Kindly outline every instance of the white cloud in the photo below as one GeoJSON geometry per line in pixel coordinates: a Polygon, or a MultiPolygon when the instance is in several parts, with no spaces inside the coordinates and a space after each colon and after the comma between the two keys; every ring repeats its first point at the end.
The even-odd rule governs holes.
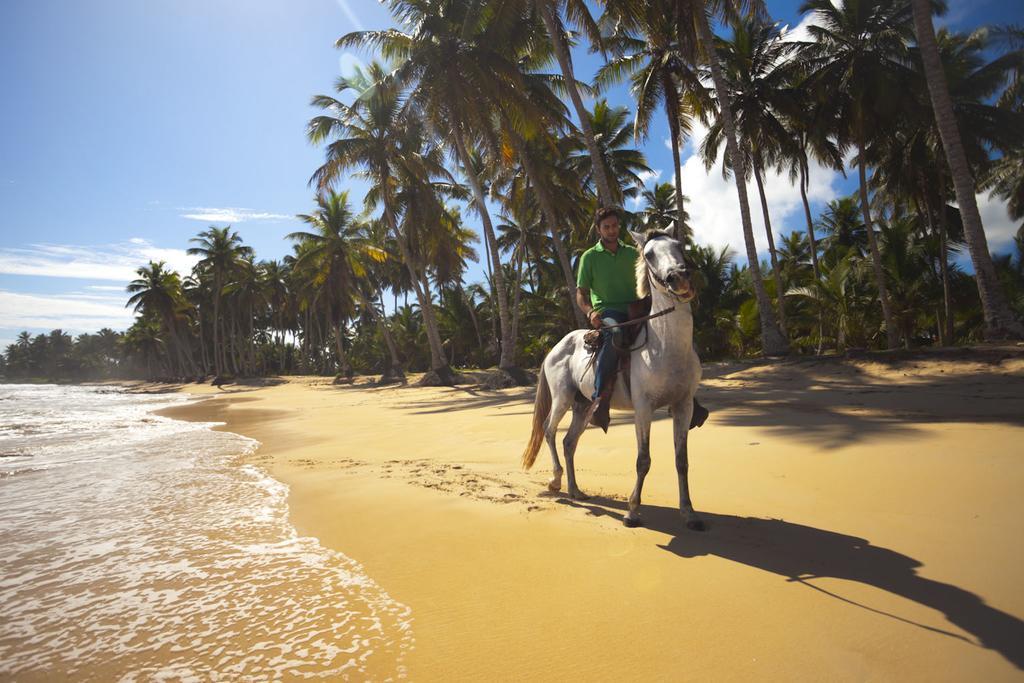
{"type": "Polygon", "coordinates": [[[49,244],[32,244],[22,248],[0,248],[0,274],[115,281],[126,283],[135,278],[137,269],[150,261],[166,261],[169,267],[183,274],[190,272],[198,258],[187,254],[184,250],[158,247],[141,238],[134,238],[124,243],[95,246],[49,244]]]}
{"type": "Polygon", "coordinates": [[[821,25],[822,22],[816,12],[807,12],[795,26],[791,28],[787,25],[781,27],[781,39],[786,42],[813,42],[809,29],[811,25],[821,25]]]}
{"type": "MultiPolygon", "coordinates": [[[[727,244],[739,254],[746,254],[735,179],[721,177],[724,147],[710,171],[705,170],[703,161],[696,155],[688,156],[682,165],[681,182],[683,194],[690,199],[686,206],[696,241],[702,244],[720,247],[727,244]]],[[[777,174],[770,170],[764,179],[765,191],[773,230],[776,240],[781,233],[788,233],[794,230],[807,230],[798,186],[790,183],[787,173],[777,174]]],[[[812,164],[808,192],[809,202],[826,202],[840,195],[838,184],[842,176],[831,170],[812,164]]],[[[767,241],[757,187],[752,178],[747,184],[747,194],[755,240],[759,253],[766,253],[767,241]]],[[[707,130],[698,124],[694,131],[694,140],[702,140],[707,130]]]]}
{"type": "Polygon", "coordinates": [[[976,196],[979,211],[990,251],[995,252],[1004,252],[1009,249],[1020,223],[1011,221],[1005,200],[991,197],[987,192],[976,196]]]}
{"type": "Polygon", "coordinates": [[[237,223],[264,220],[272,221],[293,219],[295,216],[256,211],[251,209],[231,207],[220,208],[206,207],[181,207],[177,210],[190,212],[179,215],[184,218],[211,223],[237,223]]]}
{"type": "Polygon", "coordinates": [[[124,307],[125,299],[96,301],[87,300],[73,293],[52,295],[24,294],[0,290],[0,328],[49,330],[59,328],[71,333],[94,332],[104,327],[124,330],[133,323],[132,311],[124,307]]]}
{"type": "Polygon", "coordinates": [[[637,174],[640,179],[645,186],[652,180],[656,182],[659,180],[662,174],[661,170],[657,169],[652,169],[651,171],[647,171],[641,172],[637,174]]]}

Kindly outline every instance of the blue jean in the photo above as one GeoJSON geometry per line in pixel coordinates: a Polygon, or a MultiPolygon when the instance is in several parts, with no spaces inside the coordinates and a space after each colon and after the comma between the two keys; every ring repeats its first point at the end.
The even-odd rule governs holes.
{"type": "MultiPolygon", "coordinates": [[[[623,347],[624,328],[601,329],[602,345],[597,357],[595,372],[595,389],[592,399],[596,399],[600,395],[605,379],[611,379],[617,370],[619,354],[615,347],[623,347]]],[[[626,322],[629,314],[616,310],[606,309],[601,311],[602,321],[606,326],[626,322]]]]}

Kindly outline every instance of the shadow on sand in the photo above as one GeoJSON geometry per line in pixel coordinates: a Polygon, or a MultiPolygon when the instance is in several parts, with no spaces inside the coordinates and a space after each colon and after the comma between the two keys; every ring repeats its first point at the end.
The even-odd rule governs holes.
{"type": "MultiPolygon", "coordinates": [[[[703,533],[684,531],[677,508],[645,505],[642,509],[646,528],[672,536],[668,544],[658,546],[683,558],[716,556],[779,575],[789,581],[798,582],[835,599],[905,623],[950,637],[972,642],[960,635],[919,623],[856,602],[809,583],[812,579],[830,577],[869,585],[942,612],[951,623],[974,636],[978,645],[995,650],[1019,669],[1024,669],[1024,621],[984,603],[977,595],[957,587],[922,577],[915,571],[922,565],[919,561],[889,549],[872,545],[868,540],[776,519],[765,519],[706,513],[700,513],[710,530],[703,533]]],[[[557,502],[585,510],[590,514],[623,520],[627,502],[596,496],[583,504],[563,498],[557,502]]]]}

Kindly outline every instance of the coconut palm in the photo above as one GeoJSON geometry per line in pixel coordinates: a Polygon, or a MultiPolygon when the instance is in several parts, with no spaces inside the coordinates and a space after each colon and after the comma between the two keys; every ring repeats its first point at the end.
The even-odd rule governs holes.
{"type": "Polygon", "coordinates": [[[242,258],[252,256],[254,252],[251,247],[243,245],[240,235],[228,226],[220,228],[212,226],[189,241],[199,246],[188,248],[187,254],[202,256],[196,267],[210,271],[213,282],[213,323],[214,363],[216,375],[221,375],[227,363],[224,339],[224,322],[220,313],[223,290],[230,272],[242,258]]]}
{"type": "Polygon", "coordinates": [[[807,0],[801,7],[801,12],[813,12],[817,20],[807,28],[815,42],[805,45],[802,56],[810,74],[806,83],[822,99],[834,99],[837,94],[842,128],[836,133],[856,146],[860,194],[876,285],[885,323],[888,348],[896,348],[900,337],[892,313],[884,270],[873,224],[867,186],[865,150],[874,131],[884,130],[896,120],[912,100],[908,85],[912,78],[908,68],[908,42],[912,35],[910,0],[850,0],[837,7],[828,0],[807,0]]]}
{"type": "MultiPolygon", "coordinates": [[[[785,154],[793,157],[793,139],[785,124],[786,117],[793,118],[800,114],[799,101],[790,85],[792,79],[789,62],[796,48],[794,43],[782,41],[779,27],[755,17],[747,17],[734,23],[732,38],[718,41],[717,51],[720,56],[737,135],[743,151],[746,171],[753,175],[758,190],[776,289],[779,325],[783,334],[787,335],[784,292],[771,220],[764,187],[764,176],[766,169],[785,154]]],[[[711,168],[717,160],[723,133],[723,118],[720,114],[712,122],[700,148],[707,168],[711,168]]],[[[723,164],[723,173],[733,170],[727,157],[723,164]]],[[[703,117],[707,120],[714,110],[706,110],[703,117]]]]}
{"type": "Polygon", "coordinates": [[[602,157],[597,141],[598,135],[594,130],[580,94],[579,85],[575,78],[570,51],[570,40],[558,8],[564,5],[567,17],[571,23],[584,31],[594,46],[601,46],[600,31],[584,0],[532,0],[539,10],[563,76],[565,89],[570,97],[580,125],[580,136],[591,159],[591,164],[594,171],[593,178],[600,206],[612,206],[618,191],[613,178],[599,161],[602,157]]]}
{"type": "Polygon", "coordinates": [[[132,307],[137,314],[159,319],[172,342],[178,361],[178,368],[181,374],[198,374],[187,340],[182,337],[181,320],[187,304],[183,296],[180,276],[175,272],[166,268],[166,262],[152,262],[136,270],[138,277],[127,285],[126,291],[132,295],[128,300],[126,307],[132,307]]]}
{"type": "Polygon", "coordinates": [[[450,177],[444,169],[437,149],[427,143],[424,129],[418,120],[410,116],[401,90],[378,62],[372,62],[366,70],[356,69],[352,75],[337,82],[336,89],[339,95],[355,94],[355,100],[349,105],[334,97],[318,94],[312,103],[330,113],[310,120],[307,136],[314,145],[334,138],[327,146],[325,163],[314,173],[311,182],[323,189],[337,181],[346,170],[357,169],[373,186],[365,199],[368,209],[382,207],[382,219],[394,240],[409,275],[407,283],[417,297],[429,344],[432,372],[442,383],[454,384],[455,378],[445,358],[433,306],[422,286],[423,266],[415,253],[409,250],[407,236],[400,230],[410,209],[415,209],[414,198],[429,199],[429,184],[433,178],[450,177]]]}
{"type": "MultiPolygon", "coordinates": [[[[744,180],[747,176],[744,160],[740,152],[728,89],[709,19],[709,12],[730,20],[736,18],[738,7],[725,0],[678,0],[676,17],[679,24],[679,36],[695,35],[697,43],[710,70],[716,98],[720,104],[723,131],[725,136],[726,152],[734,172],[750,278],[754,291],[760,323],[762,348],[765,355],[781,355],[788,352],[788,342],[779,329],[762,278],[753,234],[748,197],[744,180]]],[[[758,0],[751,0],[746,5],[754,14],[763,11],[763,3],[758,0]]]]}
{"type": "MultiPolygon", "coordinates": [[[[624,205],[625,199],[637,196],[644,185],[640,173],[652,173],[642,152],[632,147],[633,127],[627,107],[613,107],[603,98],[596,102],[592,112],[585,112],[595,133],[598,149],[598,157],[609,177],[616,180],[612,190],[612,204],[618,206],[624,205]]],[[[567,162],[583,179],[584,183],[590,184],[596,172],[591,155],[586,151],[582,141],[576,138],[575,148],[570,154],[567,162]]]]}
{"type": "Polygon", "coordinates": [[[1015,320],[996,277],[975,196],[975,183],[957,125],[957,121],[931,19],[934,9],[932,0],[912,0],[914,25],[933,110],[953,180],[958,204],[963,218],[965,236],[972,261],[986,324],[986,338],[1024,338],[1024,326],[1015,320]]]}
{"type": "MultiPolygon", "coordinates": [[[[675,196],[682,198],[680,146],[683,137],[690,134],[695,102],[702,98],[705,89],[696,70],[695,46],[689,36],[680,36],[673,10],[674,0],[661,0],[654,2],[626,5],[610,2],[603,20],[614,27],[612,35],[604,39],[604,45],[616,56],[598,70],[594,84],[602,89],[626,78],[630,79],[630,90],[636,102],[634,122],[634,143],[646,139],[655,109],[662,104],[669,126],[674,172],[675,196]]],[[[676,204],[677,239],[683,239],[685,208],[683,200],[676,204]]]]}
{"type": "Polygon", "coordinates": [[[411,32],[407,33],[394,29],[386,31],[358,31],[342,37],[335,43],[339,48],[361,46],[379,47],[384,56],[395,61],[393,77],[396,82],[409,87],[408,97],[437,135],[452,147],[473,195],[472,207],[480,218],[492,265],[493,281],[498,308],[501,337],[499,368],[525,380],[525,376],[516,372],[508,294],[482,181],[472,168],[470,151],[477,143],[497,149],[491,113],[500,110],[524,129],[544,118],[544,112],[532,101],[517,60],[534,36],[531,19],[515,3],[499,4],[475,2],[471,0],[423,0],[419,2],[393,0],[390,4],[394,13],[411,32]]]}
{"type": "Polygon", "coordinates": [[[307,273],[307,277],[319,291],[326,307],[328,319],[334,328],[336,348],[341,373],[351,380],[353,371],[344,350],[344,323],[354,312],[357,294],[357,279],[365,276],[367,259],[384,260],[387,254],[366,240],[364,226],[355,220],[349,205],[347,191],[318,195],[317,210],[311,214],[301,214],[296,217],[311,227],[312,231],[299,231],[291,233],[286,237],[308,245],[294,266],[297,271],[307,273]]]}
{"type": "Polygon", "coordinates": [[[684,210],[680,210],[679,205],[689,200],[684,195],[682,203],[676,201],[677,194],[676,189],[671,183],[659,183],[649,190],[645,189],[641,194],[641,198],[645,203],[644,208],[640,210],[641,222],[645,229],[669,230],[676,226],[677,239],[692,245],[693,235],[692,230],[689,224],[689,214],[684,210]]]}

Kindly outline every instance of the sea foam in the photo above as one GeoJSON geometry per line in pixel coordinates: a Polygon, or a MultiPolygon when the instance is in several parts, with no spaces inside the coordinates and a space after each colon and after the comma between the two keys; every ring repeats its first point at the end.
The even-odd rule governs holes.
{"type": "Polygon", "coordinates": [[[392,600],[353,560],[297,533],[288,520],[287,487],[243,460],[259,443],[232,433],[211,430],[212,424],[182,422],[152,415],[150,411],[190,400],[180,395],[139,395],[95,387],[0,385],[0,592],[0,673],[7,676],[115,680],[225,680],[305,677],[394,679],[405,677],[404,656],[413,643],[410,609],[392,600]]]}

